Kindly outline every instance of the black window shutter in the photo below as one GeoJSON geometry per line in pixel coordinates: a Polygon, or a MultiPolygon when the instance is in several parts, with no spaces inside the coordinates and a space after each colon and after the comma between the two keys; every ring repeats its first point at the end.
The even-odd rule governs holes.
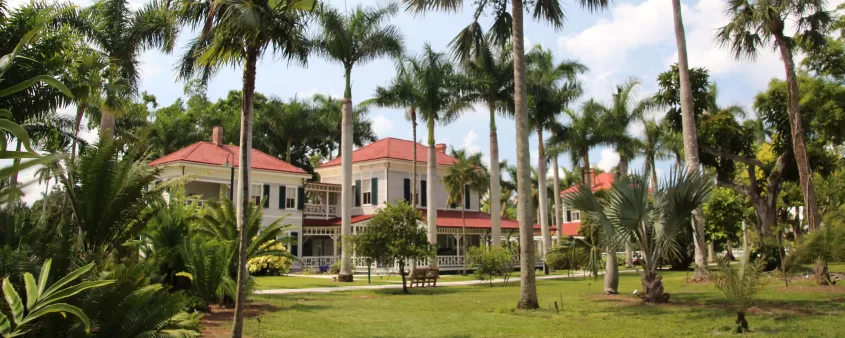
{"type": "Polygon", "coordinates": [[[360,180],[356,180],[355,183],[355,206],[357,207],[361,205],[361,182],[360,180]]]}
{"type": "Polygon", "coordinates": [[[302,210],[304,209],[305,199],[305,192],[304,187],[298,187],[297,190],[297,210],[302,210]]]}
{"type": "Polygon", "coordinates": [[[409,178],[405,178],[404,180],[403,178],[403,192],[404,200],[408,203],[410,203],[411,197],[410,187],[411,181],[409,178]]]}
{"type": "Polygon", "coordinates": [[[269,208],[269,202],[270,190],[270,186],[266,184],[264,185],[263,186],[263,194],[262,198],[264,199],[263,204],[263,208],[269,208]]]}
{"type": "Polygon", "coordinates": [[[286,197],[286,186],[279,186],[279,201],[278,205],[279,209],[285,209],[286,197]]]}
{"type": "Polygon", "coordinates": [[[371,177],[371,205],[378,205],[378,178],[373,177],[372,179],[371,177]]]}
{"type": "Polygon", "coordinates": [[[420,200],[419,202],[422,207],[427,207],[427,181],[425,180],[421,180],[420,191],[420,196],[421,194],[420,200]]]}
{"type": "Polygon", "coordinates": [[[566,216],[565,220],[566,222],[570,222],[572,219],[572,214],[571,210],[566,209],[566,216]]]}
{"type": "Polygon", "coordinates": [[[298,256],[299,252],[298,233],[299,232],[291,232],[290,235],[292,239],[290,246],[290,251],[291,255],[296,256],[298,256]]]}
{"type": "Polygon", "coordinates": [[[464,194],[465,198],[464,205],[465,209],[471,209],[471,194],[469,185],[465,185],[464,190],[464,194]]]}

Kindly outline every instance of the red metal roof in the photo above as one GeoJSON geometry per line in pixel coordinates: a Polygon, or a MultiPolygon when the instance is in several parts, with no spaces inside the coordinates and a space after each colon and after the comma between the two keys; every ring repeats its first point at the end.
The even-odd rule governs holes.
{"type": "MultiPolygon", "coordinates": [[[[462,227],[461,211],[451,210],[438,210],[437,215],[437,225],[440,227],[462,227]]],[[[491,218],[489,214],[476,211],[467,211],[465,214],[467,228],[491,228],[491,218]]],[[[307,226],[324,226],[341,225],[340,217],[326,220],[320,219],[304,219],[303,224],[307,226]]],[[[576,222],[572,222],[563,224],[563,236],[577,236],[580,223],[576,222]]],[[[518,221],[502,218],[500,225],[502,229],[518,229],[519,225],[518,221]]],[[[373,215],[361,215],[357,216],[353,216],[351,223],[355,223],[371,219],[373,215]]],[[[424,222],[426,218],[426,209],[420,209],[424,222]]],[[[534,229],[540,231],[540,224],[535,224],[534,229]]],[[[556,229],[556,226],[549,226],[553,234],[556,229]]]]}
{"type": "MultiPolygon", "coordinates": [[[[217,145],[210,142],[197,142],[170,154],[164,156],[149,163],[152,167],[177,162],[188,162],[208,165],[223,166],[228,161],[238,168],[239,165],[239,157],[240,147],[232,145],[217,145]]],[[[251,169],[255,169],[300,174],[308,174],[305,170],[301,169],[281,160],[255,149],[252,149],[251,169]]]]}
{"type": "MultiPolygon", "coordinates": [[[[602,173],[595,176],[592,181],[592,191],[595,192],[601,190],[606,190],[611,188],[615,178],[612,173],[602,173]]],[[[577,191],[578,185],[567,188],[560,193],[562,197],[568,193],[577,191]]]]}
{"type": "MultiPolygon", "coordinates": [[[[416,146],[417,152],[417,161],[421,163],[427,163],[427,154],[428,148],[424,145],[412,141],[388,137],[365,146],[352,152],[352,163],[383,159],[389,159],[413,161],[413,147],[416,146]]],[[[444,153],[436,152],[436,164],[441,165],[452,165],[457,159],[444,153]]],[[[321,168],[341,165],[341,156],[319,166],[321,168]]]]}

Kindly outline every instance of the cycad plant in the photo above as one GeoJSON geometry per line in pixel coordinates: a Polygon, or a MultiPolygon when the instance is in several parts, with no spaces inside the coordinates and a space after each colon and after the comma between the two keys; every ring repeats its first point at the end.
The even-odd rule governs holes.
{"type": "Polygon", "coordinates": [[[681,171],[675,171],[653,191],[650,200],[648,180],[645,175],[635,174],[621,177],[615,180],[604,201],[600,202],[589,188],[581,185],[576,192],[568,194],[565,198],[567,205],[582,211],[582,217],[587,217],[601,226],[606,235],[604,239],[617,245],[630,241],[638,244],[643,253],[642,265],[644,270],[641,277],[643,290],[641,297],[645,302],[661,303],[668,301],[670,295],[663,292],[662,276],[657,274],[657,261],[668,253],[678,249],[676,242],[676,235],[681,227],[688,225],[691,212],[701,206],[706,200],[713,187],[711,179],[696,172],[681,171]]]}
{"type": "Polygon", "coordinates": [[[153,202],[148,209],[153,214],[143,231],[139,248],[144,254],[148,263],[156,264],[163,280],[170,285],[176,285],[176,273],[184,270],[184,263],[181,257],[182,245],[186,238],[185,234],[189,233],[193,224],[199,220],[198,213],[199,209],[196,203],[191,203],[190,199],[184,196],[184,186],[178,186],[170,190],[169,200],[160,199],[153,202]]]}
{"type": "Polygon", "coordinates": [[[736,333],[741,333],[748,332],[749,328],[746,316],[746,311],[754,304],[757,294],[763,287],[767,281],[764,276],[764,262],[760,259],[751,260],[750,255],[744,255],[743,260],[737,268],[730,267],[730,260],[727,258],[717,260],[719,268],[714,280],[715,285],[724,295],[731,305],[732,309],[737,314],[736,323],[736,333]]]}
{"type": "Polygon", "coordinates": [[[232,259],[236,241],[224,241],[212,240],[208,241],[199,237],[195,237],[184,243],[181,254],[186,266],[187,271],[179,272],[177,276],[188,277],[191,281],[191,290],[208,304],[215,302],[224,303],[226,296],[235,296],[234,294],[227,292],[227,284],[231,284],[231,279],[228,268],[232,259]]]}

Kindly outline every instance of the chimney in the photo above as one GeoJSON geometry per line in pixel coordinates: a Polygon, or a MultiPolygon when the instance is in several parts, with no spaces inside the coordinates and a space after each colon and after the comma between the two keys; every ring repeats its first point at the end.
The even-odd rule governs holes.
{"type": "Polygon", "coordinates": [[[223,145],[223,127],[221,126],[214,126],[212,132],[212,143],[216,145],[223,145]]]}
{"type": "Polygon", "coordinates": [[[435,149],[437,153],[440,153],[445,154],[446,152],[447,147],[446,144],[440,143],[439,144],[435,144],[435,149]]]}
{"type": "Polygon", "coordinates": [[[589,171],[590,173],[590,177],[591,183],[594,187],[596,184],[596,170],[591,168],[589,171]]]}

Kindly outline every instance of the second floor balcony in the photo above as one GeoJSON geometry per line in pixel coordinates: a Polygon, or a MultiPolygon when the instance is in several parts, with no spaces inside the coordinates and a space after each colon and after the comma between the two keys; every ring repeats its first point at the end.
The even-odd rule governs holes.
{"type": "Polygon", "coordinates": [[[315,182],[309,182],[305,184],[306,199],[303,212],[306,217],[313,218],[323,218],[328,219],[340,216],[340,206],[341,186],[338,184],[315,182]]]}

